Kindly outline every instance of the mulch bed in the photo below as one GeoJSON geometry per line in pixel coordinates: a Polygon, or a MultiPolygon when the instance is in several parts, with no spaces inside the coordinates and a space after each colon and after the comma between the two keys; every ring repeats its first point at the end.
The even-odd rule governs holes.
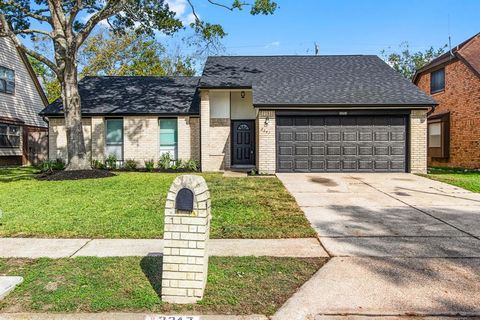
{"type": "Polygon", "coordinates": [[[116,176],[114,173],[104,170],[93,169],[91,170],[82,170],[68,171],[64,170],[60,171],[54,171],[50,173],[44,173],[38,176],[37,175],[37,180],[50,181],[75,180],[105,178],[109,177],[116,176]]]}

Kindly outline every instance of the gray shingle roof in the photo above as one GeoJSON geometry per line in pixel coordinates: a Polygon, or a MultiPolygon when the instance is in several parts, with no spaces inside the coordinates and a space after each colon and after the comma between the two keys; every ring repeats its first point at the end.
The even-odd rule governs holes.
{"type": "MultiPolygon", "coordinates": [[[[197,88],[200,77],[155,77],[113,76],[111,77],[86,77],[80,81],[79,87],[82,104],[82,115],[100,115],[105,114],[114,115],[137,114],[199,114],[199,100],[197,88]]],[[[58,99],[43,110],[41,115],[59,115],[63,113],[62,100],[58,99]]]]}
{"type": "Polygon", "coordinates": [[[413,84],[395,71],[377,56],[364,55],[348,55],[344,56],[230,56],[208,57],[200,83],[200,88],[253,88],[254,106],[311,105],[323,105],[394,106],[429,106],[437,103],[413,84]]]}

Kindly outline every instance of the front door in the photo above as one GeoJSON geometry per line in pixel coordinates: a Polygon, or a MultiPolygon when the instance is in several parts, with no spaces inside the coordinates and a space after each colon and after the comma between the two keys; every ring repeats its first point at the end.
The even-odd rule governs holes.
{"type": "Polygon", "coordinates": [[[244,165],[246,166],[251,165],[255,165],[255,133],[254,129],[255,125],[255,120],[233,120],[232,123],[232,134],[233,138],[232,151],[232,165],[244,165]]]}

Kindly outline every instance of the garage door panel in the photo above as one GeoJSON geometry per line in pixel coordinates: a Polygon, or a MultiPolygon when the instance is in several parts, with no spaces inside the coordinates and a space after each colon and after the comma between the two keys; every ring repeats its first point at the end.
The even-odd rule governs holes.
{"type": "Polygon", "coordinates": [[[293,154],[293,148],[292,146],[282,147],[284,146],[279,146],[278,151],[279,155],[282,156],[292,156],[293,154]]]}
{"type": "Polygon", "coordinates": [[[347,132],[343,132],[343,141],[358,141],[357,132],[345,131],[347,132]]]}
{"type": "Polygon", "coordinates": [[[318,132],[311,132],[311,141],[325,141],[325,132],[321,132],[322,131],[318,132]]]}
{"type": "Polygon", "coordinates": [[[308,151],[309,147],[307,146],[295,146],[295,150],[294,155],[297,156],[308,156],[308,151]]]}
{"type": "Polygon", "coordinates": [[[357,159],[353,159],[351,160],[343,160],[343,169],[349,171],[356,171],[357,169],[357,159]]]}
{"type": "Polygon", "coordinates": [[[391,141],[405,141],[405,132],[401,131],[397,131],[399,132],[392,132],[390,133],[391,137],[391,141]]]}
{"type": "Polygon", "coordinates": [[[277,162],[279,172],[337,172],[341,171],[350,172],[404,172],[406,168],[406,132],[407,119],[401,116],[315,116],[303,117],[278,117],[277,134],[278,143],[277,150],[277,162]]]}
{"type": "Polygon", "coordinates": [[[311,163],[311,171],[324,171],[325,169],[325,161],[323,160],[312,160],[311,163]]]}
{"type": "Polygon", "coordinates": [[[391,146],[391,155],[405,155],[405,149],[402,145],[401,147],[391,146]]]}
{"type": "Polygon", "coordinates": [[[347,156],[356,156],[358,154],[358,150],[357,146],[343,146],[342,149],[342,155],[347,156]]]}
{"type": "Polygon", "coordinates": [[[281,142],[293,142],[293,132],[280,132],[278,136],[278,141],[281,142]]]}
{"type": "Polygon", "coordinates": [[[341,133],[338,131],[333,131],[331,132],[327,132],[327,141],[339,142],[341,139],[341,133]]]}
{"type": "Polygon", "coordinates": [[[316,156],[325,155],[325,147],[323,146],[312,146],[311,149],[311,154],[312,156],[316,156]]]}

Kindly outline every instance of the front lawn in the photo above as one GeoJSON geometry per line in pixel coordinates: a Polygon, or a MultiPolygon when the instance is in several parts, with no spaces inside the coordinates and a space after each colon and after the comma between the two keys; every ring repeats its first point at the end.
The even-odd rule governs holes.
{"type": "MultiPolygon", "coordinates": [[[[3,213],[0,223],[0,236],[26,237],[107,238],[163,238],[163,213],[167,190],[177,174],[159,173],[119,172],[116,177],[70,181],[39,181],[34,179],[35,169],[29,168],[0,169],[0,209],[3,213]]],[[[226,178],[219,174],[203,174],[211,190],[212,204],[212,217],[211,238],[277,238],[314,237],[315,233],[293,198],[277,178],[226,178]]]]}
{"type": "Polygon", "coordinates": [[[428,175],[422,175],[431,179],[443,182],[463,188],[470,191],[480,193],[480,171],[472,171],[460,169],[440,168],[436,167],[428,168],[428,175]]]}
{"type": "Polygon", "coordinates": [[[184,306],[162,303],[160,299],[162,257],[151,257],[105,258],[86,257],[71,259],[40,259],[36,260],[14,259],[0,259],[0,274],[22,276],[25,280],[6,299],[0,302],[0,312],[81,312],[126,311],[173,312],[190,311],[198,313],[245,314],[260,314],[271,315],[306,281],[328,260],[324,258],[210,257],[208,280],[204,299],[197,304],[184,306]]]}

